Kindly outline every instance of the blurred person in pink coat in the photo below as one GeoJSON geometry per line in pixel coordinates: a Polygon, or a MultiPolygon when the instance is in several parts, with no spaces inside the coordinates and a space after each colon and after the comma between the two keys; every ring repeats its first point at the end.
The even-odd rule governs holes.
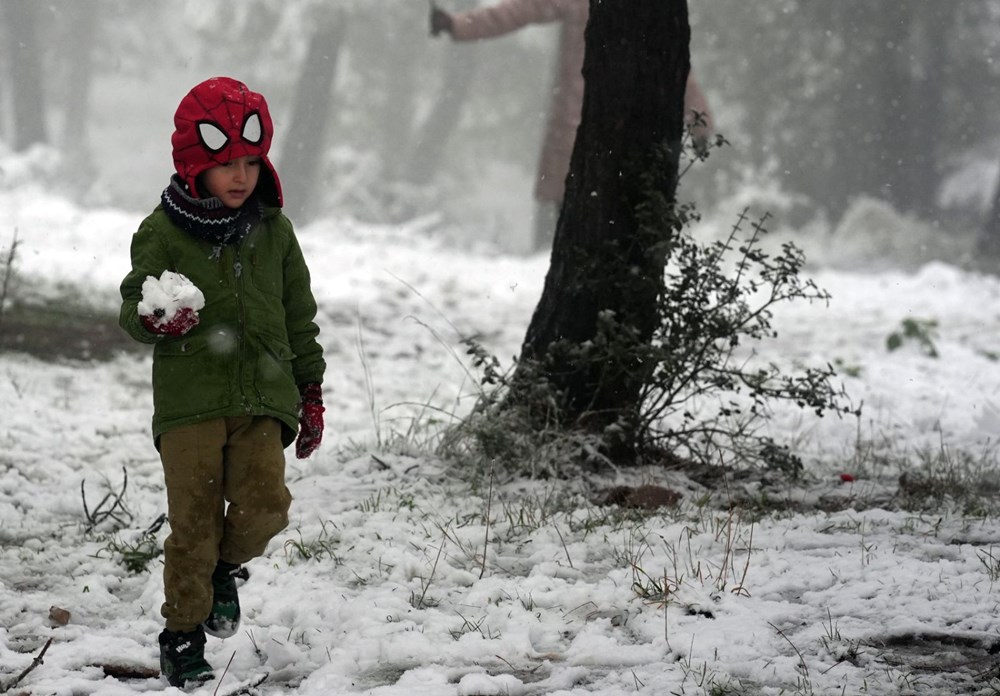
{"type": "MultiPolygon", "coordinates": [[[[550,248],[564,193],[565,182],[582,110],[584,88],[583,67],[585,44],[584,34],[589,14],[589,0],[502,0],[492,5],[465,12],[451,14],[432,5],[430,18],[431,34],[435,36],[446,31],[454,40],[463,42],[499,37],[531,24],[561,22],[558,66],[536,178],[534,196],[537,203],[535,226],[534,250],[538,251],[550,248]]],[[[714,129],[706,98],[694,78],[689,75],[685,95],[686,122],[691,126],[696,146],[703,146],[714,129]]]]}

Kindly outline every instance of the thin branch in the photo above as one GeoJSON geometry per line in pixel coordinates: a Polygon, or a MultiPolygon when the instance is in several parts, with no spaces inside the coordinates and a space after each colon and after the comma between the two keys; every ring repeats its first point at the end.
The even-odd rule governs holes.
{"type": "Polygon", "coordinates": [[[222,674],[219,679],[219,683],[217,684],[216,688],[213,693],[213,696],[217,696],[219,688],[221,687],[221,684],[227,674],[229,669],[236,654],[236,651],[234,651],[229,660],[222,674]]]}
{"type": "Polygon", "coordinates": [[[264,673],[250,682],[239,686],[232,691],[224,693],[222,696],[254,696],[259,693],[256,688],[268,679],[270,673],[264,673]]]}
{"type": "Polygon", "coordinates": [[[133,516],[125,507],[124,500],[128,482],[127,469],[123,465],[123,483],[120,491],[116,494],[112,491],[106,494],[91,513],[87,503],[85,491],[85,480],[81,482],[81,494],[84,511],[88,524],[88,532],[109,518],[113,519],[120,524],[126,523],[115,510],[120,510],[121,514],[131,520],[133,516]],[[109,500],[113,500],[111,506],[105,510],[104,506],[109,500]]]}
{"type": "Polygon", "coordinates": [[[45,654],[53,641],[53,638],[49,638],[38,655],[33,659],[32,663],[17,676],[11,683],[0,688],[0,693],[5,693],[21,682],[30,672],[43,663],[45,654]]]}

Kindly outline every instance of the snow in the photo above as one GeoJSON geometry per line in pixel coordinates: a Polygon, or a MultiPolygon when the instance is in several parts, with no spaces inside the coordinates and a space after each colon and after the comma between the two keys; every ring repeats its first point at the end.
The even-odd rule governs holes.
{"type": "MultiPolygon", "coordinates": [[[[254,563],[241,593],[245,621],[235,637],[207,642],[218,678],[192,692],[230,694],[268,675],[247,694],[446,696],[629,694],[916,694],[995,693],[996,660],[1000,525],[995,516],[946,505],[927,513],[900,509],[897,479],[931,454],[968,452],[988,467],[1000,423],[1000,374],[995,361],[1000,332],[1000,280],[939,261],[875,272],[820,263],[809,274],[833,296],[829,305],[786,305],[775,318],[778,340],[758,347],[762,358],[789,364],[837,363],[853,401],[865,404],[861,419],[815,418],[794,409],[776,409],[770,429],[804,456],[810,477],[769,514],[699,502],[699,489],[672,471],[617,472],[598,484],[660,483],[686,492],[679,507],[648,516],[593,505],[582,482],[469,482],[431,452],[440,424],[467,412],[477,391],[459,340],[474,335],[506,364],[516,354],[547,271],[547,259],[464,251],[444,246],[419,223],[381,227],[332,218],[298,230],[320,305],[321,336],[329,362],[325,442],[310,460],[287,459],[293,503],[291,524],[254,563]],[[935,359],[910,340],[891,352],[885,341],[907,318],[932,321],[935,359]]],[[[19,676],[52,638],[44,658],[11,693],[116,696],[149,692],[180,693],[155,679],[106,677],[102,665],[155,669],[162,593],[159,561],[140,573],[128,572],[115,549],[137,544],[166,508],[160,466],[150,439],[150,356],[140,351],[103,362],[48,362],[9,352],[0,355],[0,687],[19,676]],[[96,518],[124,488],[123,507],[88,530],[83,501],[96,518]],[[49,620],[50,606],[72,613],[66,626],[49,620]]],[[[115,312],[118,284],[128,269],[128,242],[142,215],[110,209],[84,210],[37,187],[0,191],[0,232],[17,230],[19,290],[27,299],[67,296],[115,312]]],[[[707,235],[728,229],[738,211],[713,211],[696,232],[707,235]]],[[[835,241],[815,246],[828,254],[863,255],[859,247],[837,250],[835,241]]],[[[760,479],[749,479],[743,492],[773,498],[760,479]]],[[[152,533],[161,545],[167,528],[152,533]]]]}
{"type": "Polygon", "coordinates": [[[137,306],[138,314],[146,316],[157,316],[156,324],[161,325],[169,322],[176,314],[179,309],[188,308],[196,312],[205,306],[205,300],[202,292],[192,281],[182,274],[164,269],[159,278],[147,276],[141,287],[142,298],[137,306]]]}

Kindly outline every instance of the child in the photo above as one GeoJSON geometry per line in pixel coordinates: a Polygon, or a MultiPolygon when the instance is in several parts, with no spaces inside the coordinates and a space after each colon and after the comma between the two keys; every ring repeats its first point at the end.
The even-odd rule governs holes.
{"type": "Polygon", "coordinates": [[[235,634],[241,616],[235,578],[247,576],[241,565],[263,553],[268,541],[286,527],[291,497],[284,481],[284,449],[295,440],[297,457],[306,458],[321,444],[324,423],[321,385],[325,369],[308,269],[289,220],[283,214],[280,181],[267,155],[272,137],[272,124],[264,97],[232,78],[216,77],[196,85],[181,101],[174,118],[173,155],[176,172],[161,197],[161,204],[141,223],[131,242],[132,269],[122,282],[120,324],[136,340],[153,345],[153,437],[163,465],[171,532],[164,545],[164,603],[161,609],[166,625],[159,637],[161,673],[173,687],[213,678],[204,656],[205,633],[224,638],[235,634]]]}

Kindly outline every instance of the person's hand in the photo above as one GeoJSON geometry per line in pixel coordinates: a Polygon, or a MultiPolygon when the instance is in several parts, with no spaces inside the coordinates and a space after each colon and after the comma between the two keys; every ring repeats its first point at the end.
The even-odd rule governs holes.
{"type": "Polygon", "coordinates": [[[161,314],[140,315],[144,327],[152,333],[169,336],[179,337],[187,333],[201,321],[195,309],[183,307],[178,309],[170,320],[162,322],[162,310],[157,310],[161,314]]]}
{"type": "Polygon", "coordinates": [[[443,32],[452,33],[453,29],[453,20],[450,14],[437,7],[432,5],[430,15],[430,31],[432,36],[436,36],[443,32]]]}
{"type": "Polygon", "coordinates": [[[710,147],[708,138],[703,135],[697,135],[693,137],[692,142],[695,154],[702,161],[708,157],[710,147]]]}
{"type": "Polygon", "coordinates": [[[309,457],[321,444],[324,427],[324,420],[323,415],[325,410],[322,397],[322,389],[320,383],[306,383],[299,386],[301,399],[300,404],[299,431],[296,443],[296,458],[303,459],[309,457]]]}

